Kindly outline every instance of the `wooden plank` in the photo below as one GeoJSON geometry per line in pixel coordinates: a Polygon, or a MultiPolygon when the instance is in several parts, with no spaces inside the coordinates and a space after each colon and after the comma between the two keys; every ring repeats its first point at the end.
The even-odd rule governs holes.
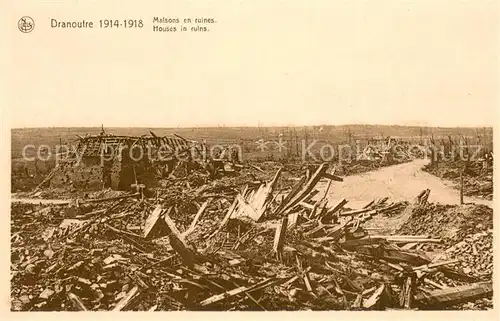
{"type": "Polygon", "coordinates": [[[395,202],[397,203],[390,204],[387,206],[382,208],[378,208],[377,211],[380,213],[385,213],[390,212],[397,209],[402,207],[405,206],[403,203],[401,203],[395,202]]]}
{"type": "Polygon", "coordinates": [[[414,299],[414,295],[413,295],[415,287],[415,277],[412,275],[408,275],[403,285],[402,290],[400,294],[400,306],[404,308],[405,309],[411,309],[413,304],[414,299]]]}
{"type": "Polygon", "coordinates": [[[289,203],[291,199],[297,195],[297,194],[301,189],[306,181],[306,177],[302,176],[300,180],[294,185],[289,193],[288,193],[274,212],[276,215],[276,213],[280,213],[285,206],[289,203]]]}
{"type": "Polygon", "coordinates": [[[416,267],[413,268],[413,270],[423,270],[430,269],[446,265],[454,264],[459,263],[459,260],[457,259],[453,260],[449,260],[445,261],[437,262],[432,263],[416,267]]]}
{"type": "Polygon", "coordinates": [[[282,168],[279,168],[272,180],[266,183],[261,185],[257,191],[252,191],[249,195],[245,195],[245,193],[238,194],[237,197],[238,201],[236,214],[235,215],[236,217],[243,216],[247,216],[251,218],[255,221],[259,221],[269,206],[273,191],[276,185],[276,183],[282,171],[282,168]]]}
{"type": "Polygon", "coordinates": [[[417,293],[414,298],[416,306],[429,308],[436,307],[443,307],[457,304],[476,300],[482,298],[491,296],[493,293],[493,286],[492,282],[479,282],[477,283],[442,289],[435,290],[428,293],[417,293]]]}
{"type": "Polygon", "coordinates": [[[408,238],[402,237],[382,236],[373,235],[369,237],[385,239],[390,242],[397,243],[442,243],[442,239],[422,238],[408,238]]]}
{"type": "Polygon", "coordinates": [[[200,306],[205,306],[209,305],[228,299],[237,295],[255,291],[262,288],[273,285],[275,283],[273,278],[267,279],[254,285],[249,287],[245,286],[241,286],[225,292],[218,294],[212,296],[200,302],[200,306]]]}
{"type": "Polygon", "coordinates": [[[68,298],[71,302],[74,308],[79,311],[87,311],[87,310],[80,298],[76,295],[71,292],[68,292],[67,295],[68,298]]]}
{"type": "Polygon", "coordinates": [[[310,214],[309,212],[309,217],[310,219],[314,219],[316,215],[316,211],[318,210],[318,207],[320,207],[320,203],[322,203],[322,201],[317,201],[319,202],[316,202],[311,210],[310,214]]]}
{"type": "Polygon", "coordinates": [[[109,210],[106,208],[98,210],[88,213],[81,215],[77,215],[76,218],[79,219],[85,220],[91,218],[100,214],[106,213],[109,210]]]}
{"type": "Polygon", "coordinates": [[[309,203],[313,197],[317,195],[320,192],[316,189],[312,190],[306,197],[305,196],[301,202],[309,203]]]}
{"type": "Polygon", "coordinates": [[[325,222],[326,221],[330,220],[333,215],[335,215],[335,213],[341,210],[348,202],[346,199],[342,199],[339,203],[329,210],[322,216],[321,221],[325,222]]]}
{"type": "Polygon", "coordinates": [[[200,306],[205,306],[216,303],[223,300],[239,294],[243,293],[247,290],[247,286],[241,286],[234,289],[227,291],[223,293],[212,296],[200,302],[200,306]]]}
{"type": "Polygon", "coordinates": [[[227,223],[232,216],[236,207],[238,202],[237,198],[235,198],[233,202],[230,207],[229,207],[227,212],[220,224],[217,230],[212,233],[208,238],[209,239],[210,239],[221,231],[227,223]]]}
{"type": "Polygon", "coordinates": [[[283,250],[286,232],[288,224],[288,216],[284,216],[282,219],[281,223],[278,227],[277,225],[274,241],[273,249],[275,253],[278,260],[282,262],[283,256],[283,250]]]}
{"type": "Polygon", "coordinates": [[[298,223],[300,213],[293,213],[288,215],[288,227],[286,228],[290,228],[296,226],[298,223]]]}
{"type": "Polygon", "coordinates": [[[340,216],[353,216],[359,214],[370,212],[376,213],[376,210],[374,210],[370,208],[368,208],[364,209],[354,210],[343,212],[340,213],[340,216]]]}
{"type": "Polygon", "coordinates": [[[284,283],[294,277],[292,275],[291,277],[279,278],[272,277],[265,280],[259,283],[254,285],[247,290],[248,293],[252,292],[259,291],[271,286],[276,286],[284,283]]]}
{"type": "Polygon", "coordinates": [[[329,179],[328,184],[325,190],[322,199],[321,197],[322,202],[324,199],[325,201],[328,195],[328,193],[332,184],[332,180],[330,180],[329,179]]]}
{"type": "Polygon", "coordinates": [[[379,301],[385,289],[385,284],[382,284],[381,286],[377,288],[370,298],[367,298],[369,299],[363,301],[363,308],[368,309],[374,307],[379,301]]]}
{"type": "Polygon", "coordinates": [[[379,198],[381,199],[377,200],[376,205],[381,205],[385,203],[386,203],[389,198],[390,197],[382,197],[384,198],[379,198]]]}
{"type": "Polygon", "coordinates": [[[349,249],[360,246],[378,244],[385,241],[385,238],[367,237],[365,238],[359,239],[349,240],[339,243],[340,246],[344,248],[349,249]]]}
{"type": "Polygon", "coordinates": [[[112,310],[113,311],[121,311],[127,308],[135,297],[139,294],[140,291],[138,286],[134,286],[117,304],[112,310]]]}
{"type": "Polygon", "coordinates": [[[322,163],[318,168],[315,173],[311,176],[309,180],[302,188],[283,208],[278,214],[285,213],[293,208],[309,194],[320,180],[322,176],[328,168],[328,163],[322,163]]]}
{"type": "Polygon", "coordinates": [[[445,286],[436,282],[433,281],[426,278],[424,278],[423,282],[429,285],[433,286],[439,289],[444,289],[448,287],[446,286],[445,286]]]}
{"type": "Polygon", "coordinates": [[[163,210],[161,205],[158,205],[147,218],[145,223],[143,235],[144,238],[148,238],[159,224],[160,217],[162,213],[163,210]]]}
{"type": "Polygon", "coordinates": [[[260,168],[255,165],[251,164],[249,164],[249,166],[265,174],[266,172],[260,168]]]}
{"type": "Polygon", "coordinates": [[[377,237],[395,238],[413,239],[424,239],[429,237],[426,235],[373,235],[377,237]]]}
{"type": "Polygon", "coordinates": [[[314,289],[312,287],[309,275],[310,274],[306,272],[305,274],[304,272],[304,278],[303,276],[304,283],[306,287],[307,291],[314,295],[314,289]]]}
{"type": "Polygon", "coordinates": [[[332,174],[326,173],[325,172],[322,176],[329,179],[334,181],[343,182],[343,179],[340,177],[332,174]]]}
{"type": "Polygon", "coordinates": [[[364,209],[371,207],[375,202],[375,200],[372,200],[372,201],[365,205],[363,208],[364,209]]]}
{"type": "Polygon", "coordinates": [[[281,167],[276,173],[272,180],[262,185],[253,196],[247,198],[248,202],[255,212],[255,214],[253,219],[258,222],[267,209],[271,197],[277,181],[282,171],[281,167]]]}
{"type": "Polygon", "coordinates": [[[298,205],[310,210],[313,210],[315,206],[315,205],[310,204],[303,201],[298,204],[298,205]]]}
{"type": "Polygon", "coordinates": [[[417,243],[406,243],[405,245],[401,246],[401,249],[404,250],[409,250],[416,246],[417,245],[419,244],[417,243]]]}
{"type": "Polygon", "coordinates": [[[188,246],[184,238],[177,228],[174,223],[169,216],[169,213],[167,212],[164,219],[167,227],[169,231],[168,237],[171,245],[175,252],[179,254],[185,264],[190,267],[194,265],[195,259],[195,255],[191,249],[188,246]]]}
{"type": "MultiPolygon", "coordinates": [[[[384,247],[382,250],[378,248],[374,248],[370,246],[361,246],[357,245],[356,251],[364,254],[376,257],[381,259],[399,262],[404,262],[414,266],[419,266],[424,264],[428,264],[430,261],[429,259],[417,253],[408,252],[403,250],[384,247]]],[[[352,240],[355,241],[362,241],[366,239],[362,239],[360,240],[352,240]]],[[[378,239],[381,241],[385,241],[378,239]]]]}
{"type": "Polygon", "coordinates": [[[208,205],[211,201],[213,199],[209,198],[208,200],[204,202],[198,211],[193,220],[190,226],[183,234],[184,238],[185,237],[194,231],[195,227],[201,216],[204,212],[208,205]]]}
{"type": "Polygon", "coordinates": [[[96,203],[106,202],[106,201],[123,199],[135,197],[140,196],[140,193],[133,193],[133,194],[118,196],[105,198],[97,199],[85,200],[81,202],[81,204],[96,203]]]}
{"type": "Polygon", "coordinates": [[[340,224],[328,230],[327,230],[325,234],[326,236],[333,237],[335,241],[338,241],[344,234],[344,232],[345,224],[340,224]]]}
{"type": "Polygon", "coordinates": [[[238,206],[239,210],[237,215],[235,216],[245,216],[249,217],[255,221],[257,221],[260,217],[259,215],[251,205],[245,200],[239,193],[236,197],[238,201],[238,206]]]}

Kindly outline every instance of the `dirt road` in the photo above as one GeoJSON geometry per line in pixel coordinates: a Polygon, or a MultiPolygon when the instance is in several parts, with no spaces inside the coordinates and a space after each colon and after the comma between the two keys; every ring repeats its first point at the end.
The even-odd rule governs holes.
{"type": "MultiPolygon", "coordinates": [[[[376,171],[345,177],[343,182],[333,182],[328,193],[328,198],[332,204],[344,198],[349,201],[347,206],[353,208],[359,208],[365,205],[372,200],[384,197],[389,197],[389,201],[412,200],[418,193],[427,188],[431,190],[429,202],[448,204],[459,204],[459,191],[455,189],[439,178],[421,170],[428,160],[421,160],[419,159],[411,162],[382,168],[376,171]]],[[[69,200],[45,200],[39,199],[17,198],[13,193],[11,202],[29,203],[58,204],[68,204],[69,200]]],[[[463,197],[466,203],[472,202],[478,204],[483,204],[493,207],[493,202],[477,198],[463,197]]],[[[320,192],[315,198],[322,197],[326,186],[326,181],[320,188],[320,192]]]]}
{"type": "MultiPolygon", "coordinates": [[[[439,178],[421,170],[422,166],[429,161],[419,159],[411,162],[382,168],[376,171],[345,177],[343,182],[332,182],[327,198],[331,200],[332,204],[344,198],[349,201],[347,206],[353,208],[359,208],[365,205],[372,200],[384,197],[389,197],[389,201],[412,200],[418,193],[427,188],[431,190],[429,202],[448,204],[459,204],[459,191],[448,185],[439,178]]],[[[478,204],[483,204],[493,207],[493,201],[483,200],[478,198],[464,197],[464,203],[472,202],[478,204]]],[[[326,186],[324,182],[323,191],[326,186]]],[[[323,195],[320,191],[319,196],[323,195]]]]}

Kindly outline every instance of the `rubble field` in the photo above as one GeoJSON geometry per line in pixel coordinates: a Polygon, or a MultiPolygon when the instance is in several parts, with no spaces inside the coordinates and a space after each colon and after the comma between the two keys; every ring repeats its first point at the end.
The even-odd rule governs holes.
{"type": "MultiPolygon", "coordinates": [[[[452,206],[427,203],[431,190],[424,190],[410,202],[394,202],[386,198],[373,200],[361,208],[349,208],[349,199],[333,204],[326,197],[327,191],[342,183],[344,173],[326,163],[308,166],[265,162],[242,169],[237,175],[227,175],[214,179],[202,172],[193,172],[164,179],[155,188],[144,186],[131,191],[104,190],[92,192],[75,189],[41,189],[31,196],[63,200],[57,203],[15,202],[11,203],[11,311],[80,311],[251,310],[378,310],[401,309],[438,310],[491,309],[493,256],[492,249],[492,208],[475,205],[452,206]],[[320,182],[328,184],[324,196],[316,188],[320,182]],[[386,228],[377,227],[377,222],[387,222],[386,228]]],[[[361,164],[358,169],[372,168],[361,164]]]]}
{"type": "Polygon", "coordinates": [[[441,178],[451,181],[456,189],[460,189],[461,178],[460,178],[462,169],[463,170],[466,166],[468,170],[464,171],[463,179],[464,183],[463,192],[465,196],[474,196],[483,198],[489,200],[493,200],[493,165],[484,166],[484,161],[480,160],[473,162],[467,162],[460,160],[455,161],[446,161],[434,162],[424,166],[423,170],[441,178]]]}

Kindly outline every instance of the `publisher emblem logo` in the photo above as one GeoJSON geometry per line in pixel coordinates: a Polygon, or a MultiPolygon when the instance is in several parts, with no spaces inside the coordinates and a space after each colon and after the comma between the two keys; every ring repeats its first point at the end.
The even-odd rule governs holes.
{"type": "Polygon", "coordinates": [[[18,22],[18,27],[21,32],[25,33],[29,33],[33,30],[35,25],[34,21],[31,17],[27,16],[23,16],[18,22]]]}

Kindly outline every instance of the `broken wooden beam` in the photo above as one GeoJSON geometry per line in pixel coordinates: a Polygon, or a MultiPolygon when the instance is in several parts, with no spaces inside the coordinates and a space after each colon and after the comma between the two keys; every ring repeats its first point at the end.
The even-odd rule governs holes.
{"type": "Polygon", "coordinates": [[[411,309],[413,305],[414,298],[415,284],[416,278],[414,274],[410,275],[407,275],[400,294],[400,306],[405,309],[411,309]]]}
{"type": "MultiPolygon", "coordinates": [[[[384,247],[363,246],[359,246],[359,244],[355,244],[357,252],[375,257],[385,260],[397,262],[404,262],[410,265],[414,266],[418,266],[430,263],[430,259],[419,253],[415,253],[398,249],[391,248],[384,245],[384,247]]],[[[364,238],[360,240],[356,240],[348,241],[353,243],[365,240],[364,238]]],[[[378,239],[380,242],[385,240],[378,239]]],[[[367,240],[367,245],[370,244],[367,240]]]]}
{"type": "Polygon", "coordinates": [[[459,260],[457,259],[453,260],[450,260],[446,261],[436,262],[420,266],[412,268],[414,269],[412,270],[423,270],[430,269],[446,265],[454,264],[459,263],[459,260]]]}
{"type": "Polygon", "coordinates": [[[370,208],[366,208],[366,209],[353,210],[344,212],[342,212],[338,215],[343,216],[351,216],[364,213],[370,212],[374,214],[376,214],[376,210],[374,210],[370,208]]]}
{"type": "Polygon", "coordinates": [[[184,237],[179,231],[170,217],[169,213],[172,208],[165,214],[164,220],[169,231],[168,237],[171,245],[175,252],[179,254],[183,261],[186,266],[190,267],[194,266],[195,261],[195,253],[188,247],[187,243],[184,238],[184,237]]]}
{"type": "Polygon", "coordinates": [[[257,166],[252,164],[249,164],[249,166],[259,171],[260,171],[260,172],[265,174],[266,172],[257,166]]]}
{"type": "Polygon", "coordinates": [[[419,293],[415,295],[414,300],[415,305],[422,308],[440,308],[457,304],[472,301],[493,295],[493,286],[492,282],[479,282],[477,283],[442,289],[435,290],[428,293],[419,293]]]}
{"type": "Polygon", "coordinates": [[[71,292],[68,292],[67,295],[68,298],[71,302],[74,308],[79,311],[87,311],[86,307],[78,296],[71,292]]]}
{"type": "Polygon", "coordinates": [[[218,294],[212,296],[200,302],[200,306],[205,306],[213,304],[230,298],[240,294],[250,293],[251,292],[264,289],[264,288],[282,283],[287,281],[287,279],[282,279],[270,278],[258,283],[251,286],[241,286],[225,292],[218,294]]]}
{"type": "Polygon", "coordinates": [[[76,215],[76,218],[84,220],[91,218],[100,214],[106,213],[107,211],[107,209],[102,209],[98,210],[84,214],[80,215],[76,215]]]}
{"type": "Polygon", "coordinates": [[[313,189],[319,181],[328,168],[328,163],[322,163],[316,171],[302,187],[295,196],[288,201],[278,212],[277,214],[287,213],[289,211],[312,192],[313,189]]]}
{"type": "Polygon", "coordinates": [[[134,193],[132,194],[124,195],[112,197],[98,199],[94,199],[86,200],[82,201],[81,204],[94,203],[98,203],[107,201],[123,199],[135,197],[140,196],[140,193],[134,193]]]}
{"type": "Polygon", "coordinates": [[[375,200],[372,200],[372,201],[366,204],[363,208],[364,209],[371,207],[375,202],[375,200]]]}
{"type": "Polygon", "coordinates": [[[275,253],[278,260],[281,261],[283,260],[283,250],[286,232],[288,224],[288,216],[284,216],[282,219],[281,224],[276,227],[276,231],[274,241],[273,249],[275,253]]]}
{"type": "Polygon", "coordinates": [[[193,220],[190,226],[183,234],[184,237],[188,236],[188,235],[194,231],[195,227],[201,216],[204,212],[208,205],[211,201],[213,199],[209,198],[208,200],[204,202],[198,211],[193,220]]]}
{"type": "Polygon", "coordinates": [[[343,248],[350,249],[360,246],[369,245],[379,244],[385,241],[385,239],[383,238],[369,237],[364,237],[366,238],[347,240],[338,244],[343,248]]]}
{"type": "Polygon", "coordinates": [[[233,215],[238,202],[238,200],[236,197],[233,202],[229,208],[216,231],[215,231],[207,238],[210,239],[219,233],[229,221],[229,220],[232,216],[233,215]]]}
{"type": "Polygon", "coordinates": [[[300,214],[298,213],[292,213],[288,215],[288,227],[286,228],[290,228],[296,226],[299,222],[299,218],[300,214]]]}
{"type": "Polygon", "coordinates": [[[424,283],[425,283],[439,289],[444,289],[448,287],[446,286],[441,284],[433,281],[427,278],[424,278],[424,283]]]}
{"type": "Polygon", "coordinates": [[[376,288],[374,293],[366,300],[363,300],[362,304],[364,309],[369,309],[376,306],[379,302],[385,289],[385,284],[383,284],[379,286],[381,287],[376,288]]]}
{"type": "Polygon", "coordinates": [[[316,206],[309,203],[307,203],[303,201],[298,204],[306,209],[311,210],[315,209],[313,208],[316,206]]]}
{"type": "Polygon", "coordinates": [[[327,173],[324,173],[322,176],[329,179],[333,181],[343,182],[343,179],[341,177],[331,174],[327,173]]]}
{"type": "Polygon", "coordinates": [[[345,224],[340,224],[330,229],[326,230],[325,235],[325,236],[332,237],[333,237],[335,241],[337,241],[344,235],[345,229],[345,224]]]}
{"type": "Polygon", "coordinates": [[[315,296],[315,292],[311,284],[311,279],[310,281],[309,273],[307,272],[305,272],[303,278],[304,283],[307,291],[313,295],[314,296],[315,296]]]}
{"type": "MultiPolygon", "coordinates": [[[[258,213],[256,211],[252,206],[252,205],[248,203],[246,199],[240,194],[239,193],[236,197],[238,201],[239,216],[243,215],[252,218],[255,222],[256,220],[257,222],[260,217],[258,213]]],[[[254,195],[256,194],[251,194],[254,195]]]]}
{"type": "Polygon", "coordinates": [[[276,207],[275,213],[280,213],[285,206],[290,202],[292,198],[294,198],[301,189],[307,180],[305,176],[302,176],[300,180],[293,186],[291,190],[285,197],[277,208],[276,207]]]}
{"type": "Polygon", "coordinates": [[[314,197],[319,193],[319,190],[315,189],[311,191],[307,196],[303,198],[301,202],[309,203],[312,199],[314,197]]]}
{"type": "Polygon", "coordinates": [[[234,209],[234,217],[246,216],[250,218],[255,221],[259,221],[264,214],[267,210],[272,200],[272,194],[276,185],[277,180],[281,174],[283,168],[280,168],[275,174],[272,180],[266,183],[261,185],[257,190],[253,190],[247,193],[247,188],[241,193],[236,196],[237,202],[234,209]]]}
{"type": "Polygon", "coordinates": [[[323,222],[325,222],[329,220],[339,211],[349,202],[345,199],[342,199],[339,203],[327,211],[320,219],[323,222]]]}
{"type": "Polygon", "coordinates": [[[245,286],[241,286],[234,289],[227,291],[223,293],[212,296],[200,302],[200,306],[205,306],[216,303],[223,300],[237,295],[245,292],[248,288],[245,286]]]}
{"type": "Polygon", "coordinates": [[[161,223],[159,223],[160,221],[160,217],[163,211],[162,206],[158,205],[152,212],[148,217],[146,220],[143,233],[143,237],[147,239],[148,238],[152,235],[155,230],[157,230],[161,223]]]}
{"type": "Polygon", "coordinates": [[[112,311],[121,311],[125,309],[130,305],[134,298],[138,297],[137,296],[140,292],[140,290],[138,286],[134,286],[116,305],[113,309],[112,311]]]}
{"type": "Polygon", "coordinates": [[[371,238],[379,238],[384,239],[387,241],[395,243],[441,243],[443,239],[437,239],[422,237],[418,237],[394,236],[374,235],[370,235],[371,238]]]}

